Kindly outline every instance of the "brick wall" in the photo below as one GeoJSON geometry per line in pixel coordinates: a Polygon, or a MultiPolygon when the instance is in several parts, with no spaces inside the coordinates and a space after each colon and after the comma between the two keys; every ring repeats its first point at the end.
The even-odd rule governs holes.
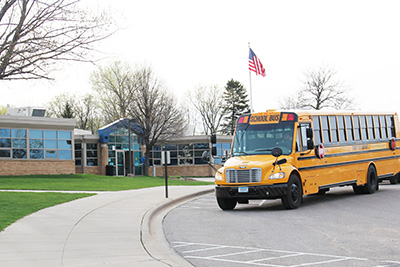
{"type": "MultiPolygon", "coordinates": [[[[85,173],[90,174],[102,175],[106,175],[106,166],[108,163],[108,148],[107,144],[104,144],[98,143],[98,166],[85,166],[85,173]]],[[[83,166],[76,166],[75,171],[77,173],[83,173],[83,166]]],[[[84,158],[82,158],[82,164],[84,164],[84,158]]]]}
{"type": "Polygon", "coordinates": [[[46,174],[70,174],[75,173],[75,162],[72,160],[59,160],[55,161],[43,160],[0,160],[0,175],[23,175],[46,174]]]}

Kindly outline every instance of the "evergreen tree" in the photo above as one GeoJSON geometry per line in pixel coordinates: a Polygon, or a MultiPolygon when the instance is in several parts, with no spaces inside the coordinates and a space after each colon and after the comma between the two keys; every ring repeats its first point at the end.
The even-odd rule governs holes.
{"type": "Polygon", "coordinates": [[[250,107],[248,103],[249,102],[248,97],[246,90],[242,84],[238,81],[232,79],[227,82],[225,87],[224,96],[224,108],[223,110],[225,115],[224,118],[224,122],[222,125],[222,132],[229,135],[233,135],[235,128],[235,124],[239,116],[244,115],[242,114],[250,113],[250,107]]]}
{"type": "Polygon", "coordinates": [[[64,106],[64,108],[61,115],[62,118],[74,118],[74,113],[72,105],[67,101],[64,106]]]}

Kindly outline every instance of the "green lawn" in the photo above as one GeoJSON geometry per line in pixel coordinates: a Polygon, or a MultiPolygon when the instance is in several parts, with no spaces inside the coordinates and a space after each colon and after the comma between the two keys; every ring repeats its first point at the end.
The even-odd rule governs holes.
{"type": "MultiPolygon", "coordinates": [[[[75,191],[116,191],[161,186],[165,185],[165,179],[158,177],[137,176],[135,177],[118,177],[83,174],[71,174],[69,175],[42,175],[20,176],[0,176],[0,189],[31,190],[52,190],[75,191]]],[[[212,184],[214,183],[195,181],[185,181],[182,179],[168,179],[168,185],[201,185],[212,184]]]]}
{"type": "MultiPolygon", "coordinates": [[[[161,186],[165,185],[165,178],[140,176],[132,177],[118,177],[83,174],[71,174],[69,175],[41,175],[19,176],[0,176],[0,189],[19,190],[45,190],[68,191],[116,191],[161,186]]],[[[20,192],[0,192],[0,231],[20,218],[44,208],[56,205],[79,198],[90,196],[93,194],[59,193],[54,193],[50,192],[42,193],[20,192]]],[[[185,181],[181,179],[169,179],[168,185],[201,185],[214,184],[209,182],[189,181],[185,181]]]]}
{"type": "Polygon", "coordinates": [[[56,205],[73,200],[93,195],[94,194],[73,193],[75,194],[55,193],[34,193],[26,192],[22,193],[16,192],[0,192],[0,231],[7,227],[19,219],[44,208],[56,205]]]}

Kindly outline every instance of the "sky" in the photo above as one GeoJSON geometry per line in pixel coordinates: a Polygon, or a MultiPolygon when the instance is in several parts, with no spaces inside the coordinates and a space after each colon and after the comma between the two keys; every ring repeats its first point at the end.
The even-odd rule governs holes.
{"type": "Polygon", "coordinates": [[[182,102],[188,103],[185,92],[192,90],[199,86],[217,85],[223,88],[230,79],[240,81],[249,91],[249,82],[251,78],[254,111],[259,112],[279,107],[279,102],[286,96],[292,95],[302,87],[306,72],[324,66],[336,71],[335,78],[346,85],[355,102],[354,109],[377,111],[400,111],[400,50],[400,19],[399,12],[400,2],[396,0],[248,0],[204,0],[200,1],[184,0],[82,0],[83,4],[94,10],[106,10],[115,20],[121,30],[95,47],[103,53],[95,55],[100,58],[95,65],[88,63],[63,63],[51,74],[55,81],[0,81],[1,94],[0,105],[23,106],[44,106],[56,96],[65,93],[80,95],[92,92],[90,74],[100,66],[106,66],[117,60],[136,65],[146,65],[152,67],[156,75],[164,81],[170,91],[182,102]],[[248,65],[249,44],[266,69],[266,77],[249,74],[248,65]]]}

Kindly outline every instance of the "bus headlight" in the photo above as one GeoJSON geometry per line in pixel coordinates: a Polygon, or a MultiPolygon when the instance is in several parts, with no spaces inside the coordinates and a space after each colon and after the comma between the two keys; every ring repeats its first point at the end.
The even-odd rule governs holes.
{"type": "Polygon", "coordinates": [[[280,172],[272,174],[269,176],[269,179],[281,179],[285,177],[285,173],[283,172],[280,172]]]}
{"type": "Polygon", "coordinates": [[[221,173],[217,171],[215,175],[215,180],[221,181],[222,179],[222,174],[221,173]]]}

